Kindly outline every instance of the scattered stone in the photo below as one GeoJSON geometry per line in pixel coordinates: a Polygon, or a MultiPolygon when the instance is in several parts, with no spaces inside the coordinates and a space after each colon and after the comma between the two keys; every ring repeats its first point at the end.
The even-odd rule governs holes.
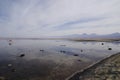
{"type": "Polygon", "coordinates": [[[78,54],[74,54],[74,56],[80,56],[78,54]]]}
{"type": "Polygon", "coordinates": [[[44,52],[44,50],[39,50],[42,52],[44,52]]]}
{"type": "Polygon", "coordinates": [[[16,69],[12,69],[11,72],[16,72],[16,69]]]}
{"type": "Polygon", "coordinates": [[[101,45],[104,45],[104,43],[101,43],[101,45]]]}
{"type": "Polygon", "coordinates": [[[12,65],[13,64],[8,64],[8,67],[11,67],[12,65]]]}
{"type": "Polygon", "coordinates": [[[83,50],[80,51],[83,52],[83,50]]]}
{"type": "Polygon", "coordinates": [[[24,57],[25,55],[26,54],[22,54],[18,57],[24,57]]]}
{"type": "Polygon", "coordinates": [[[10,43],[12,40],[9,40],[10,43]]]}
{"type": "Polygon", "coordinates": [[[12,43],[9,43],[9,45],[12,45],[12,43]]]}
{"type": "Polygon", "coordinates": [[[61,50],[60,52],[62,53],[66,53],[66,51],[61,50]]]}
{"type": "Polygon", "coordinates": [[[83,61],[79,59],[78,61],[80,62],[83,61]]]}
{"type": "Polygon", "coordinates": [[[112,48],[108,48],[108,50],[112,50],[112,48]]]}

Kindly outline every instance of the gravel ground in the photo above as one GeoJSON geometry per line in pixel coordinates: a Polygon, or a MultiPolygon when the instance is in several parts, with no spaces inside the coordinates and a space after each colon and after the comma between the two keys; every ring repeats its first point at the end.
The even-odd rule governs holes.
{"type": "Polygon", "coordinates": [[[67,79],[68,80],[120,80],[120,53],[116,53],[118,54],[111,55],[111,56],[107,58],[102,60],[94,65],[80,72],[74,74],[74,75],[67,79]]]}

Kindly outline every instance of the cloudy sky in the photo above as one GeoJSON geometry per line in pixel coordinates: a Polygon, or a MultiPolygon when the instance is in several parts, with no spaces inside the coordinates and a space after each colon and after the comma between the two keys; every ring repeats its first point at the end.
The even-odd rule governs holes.
{"type": "Polygon", "coordinates": [[[34,37],[53,36],[58,36],[74,34],[80,34],[85,33],[92,34],[90,33],[103,34],[108,34],[116,32],[120,32],[120,0],[0,0],[0,37],[34,37]]]}

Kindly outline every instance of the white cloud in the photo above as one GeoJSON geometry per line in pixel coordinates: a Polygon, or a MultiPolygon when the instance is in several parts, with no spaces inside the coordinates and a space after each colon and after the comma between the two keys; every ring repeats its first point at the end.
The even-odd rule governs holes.
{"type": "MultiPolygon", "coordinates": [[[[30,37],[49,36],[54,36],[67,34],[82,33],[93,33],[104,34],[108,33],[119,32],[120,28],[119,29],[120,23],[120,15],[119,17],[120,11],[119,9],[120,5],[120,1],[118,0],[18,0],[8,0],[7,3],[7,5],[2,5],[0,9],[1,12],[5,11],[6,15],[5,16],[1,15],[0,16],[0,36],[7,36],[14,37],[18,36],[22,37],[26,36],[30,37]],[[105,27],[107,27],[108,31],[109,32],[106,32],[105,27]],[[100,20],[96,20],[96,18],[100,18],[100,20]],[[5,10],[2,9],[6,6],[5,10]]],[[[3,1],[2,3],[6,4],[5,0],[1,0],[3,1]]]]}

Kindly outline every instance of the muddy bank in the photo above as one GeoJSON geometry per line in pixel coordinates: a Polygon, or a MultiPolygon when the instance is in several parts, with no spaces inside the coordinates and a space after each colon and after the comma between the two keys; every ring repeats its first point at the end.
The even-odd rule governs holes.
{"type": "Polygon", "coordinates": [[[120,53],[116,53],[118,54],[111,55],[110,57],[104,59],[92,66],[88,68],[83,70],[84,71],[78,72],[76,73],[71,76],[67,79],[65,80],[119,80],[120,78],[120,53]]]}

